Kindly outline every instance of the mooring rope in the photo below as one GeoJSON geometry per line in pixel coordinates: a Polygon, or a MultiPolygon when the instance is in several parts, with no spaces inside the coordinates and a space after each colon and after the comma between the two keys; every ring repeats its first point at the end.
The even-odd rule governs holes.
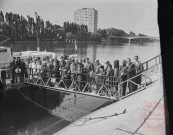
{"type": "Polygon", "coordinates": [[[127,111],[125,108],[124,111],[121,113],[115,113],[111,115],[106,116],[96,117],[92,118],[92,117],[87,118],[83,118],[84,120],[83,122],[82,119],[77,120],[79,121],[82,121],[83,123],[79,125],[78,125],[74,123],[72,123],[76,126],[83,126],[86,122],[97,119],[106,119],[110,117],[116,116],[127,113],[127,111]]]}
{"type": "MultiPolygon", "coordinates": [[[[41,108],[47,111],[51,114],[52,114],[52,110],[45,107],[35,102],[26,96],[24,96],[26,95],[22,93],[24,92],[21,92],[20,88],[16,87],[18,88],[16,88],[22,96],[32,103],[41,108]]],[[[65,117],[61,116],[65,121],[66,119],[64,118],[72,118],[73,121],[73,117],[69,114],[68,113],[65,117]]],[[[58,116],[60,115],[55,115],[58,116]]],[[[83,98],[82,96],[81,98],[83,98]]]]}
{"type": "Polygon", "coordinates": [[[164,95],[163,95],[159,101],[157,103],[154,108],[150,111],[148,115],[140,125],[135,131],[132,135],[135,135],[138,131],[144,124],[149,117],[154,111],[161,101],[163,99],[164,95]]]}

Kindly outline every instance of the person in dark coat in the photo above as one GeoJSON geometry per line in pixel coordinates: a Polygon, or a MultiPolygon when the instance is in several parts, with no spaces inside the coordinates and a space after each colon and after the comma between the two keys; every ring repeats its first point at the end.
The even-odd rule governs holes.
{"type": "MultiPolygon", "coordinates": [[[[126,62],[124,59],[121,63],[123,64],[121,65],[119,71],[119,75],[121,79],[122,82],[124,82],[122,85],[122,90],[123,88],[122,92],[122,96],[125,96],[127,84],[127,82],[125,82],[127,79],[127,69],[126,62]]],[[[121,83],[121,82],[120,81],[120,83],[121,83]]]]}
{"type": "Polygon", "coordinates": [[[16,81],[18,84],[21,80],[21,62],[20,57],[17,57],[16,65],[15,72],[16,81]],[[19,79],[19,80],[18,81],[18,79],[19,79]]]}
{"type": "Polygon", "coordinates": [[[114,78],[114,70],[112,69],[112,65],[110,64],[107,69],[106,77],[107,77],[106,81],[107,83],[107,87],[111,90],[111,94],[113,94],[114,90],[113,92],[114,78]]]}
{"type": "Polygon", "coordinates": [[[1,83],[1,77],[0,80],[0,100],[3,94],[4,88],[2,81],[1,83]]]}
{"type": "Polygon", "coordinates": [[[21,77],[20,75],[21,79],[21,82],[24,82],[24,74],[27,78],[27,74],[26,67],[25,63],[23,59],[22,58],[19,66],[21,69],[21,77]]]}
{"type": "Polygon", "coordinates": [[[129,78],[130,80],[128,84],[129,92],[129,93],[133,92],[137,89],[137,85],[133,83],[136,83],[136,77],[134,78],[131,77],[134,77],[136,74],[135,65],[132,63],[130,58],[127,59],[127,65],[128,63],[127,68],[127,78],[128,80],[129,78]],[[131,80],[130,78],[132,78],[131,80]]]}
{"type": "Polygon", "coordinates": [[[136,73],[138,75],[140,76],[137,76],[136,80],[137,84],[141,85],[142,77],[142,76],[138,74],[141,74],[142,73],[144,68],[143,69],[143,65],[138,59],[140,58],[137,56],[134,57],[135,60],[134,65],[135,63],[136,73]]]}
{"type": "Polygon", "coordinates": [[[81,91],[83,90],[81,89],[83,89],[85,84],[84,81],[83,67],[82,66],[79,62],[77,65],[77,80],[76,78],[78,86],[81,91]]]}
{"type": "Polygon", "coordinates": [[[92,80],[93,73],[94,71],[94,67],[93,63],[90,62],[88,57],[87,59],[86,57],[86,62],[85,69],[86,73],[87,77],[86,75],[86,80],[87,82],[91,82],[92,80]]]}
{"type": "Polygon", "coordinates": [[[16,59],[17,58],[13,57],[13,61],[10,63],[10,67],[12,72],[12,81],[10,82],[15,83],[15,70],[17,66],[16,63],[16,59]]]}
{"type": "Polygon", "coordinates": [[[107,69],[107,74],[106,72],[107,80],[107,84],[109,85],[113,85],[113,84],[114,70],[112,69],[112,65],[109,65],[107,69]]]}

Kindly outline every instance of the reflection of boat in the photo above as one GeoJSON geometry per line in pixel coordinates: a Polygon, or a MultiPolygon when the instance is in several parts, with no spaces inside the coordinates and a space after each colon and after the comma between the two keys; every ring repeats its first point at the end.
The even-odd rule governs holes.
{"type": "MultiPolygon", "coordinates": [[[[59,56],[59,54],[52,52],[38,51],[24,51],[22,52],[13,52],[13,57],[19,57],[25,59],[29,58],[30,57],[41,57],[39,58],[43,59],[43,57],[49,57],[60,60],[60,58],[63,56],[59,56]]],[[[77,54],[73,54],[68,56],[71,58],[77,58],[77,54]]]]}
{"type": "Polygon", "coordinates": [[[50,57],[54,58],[58,55],[57,54],[52,52],[38,51],[24,51],[22,52],[13,52],[13,57],[19,57],[25,59],[31,57],[40,57],[42,59],[44,57],[50,57]]]}

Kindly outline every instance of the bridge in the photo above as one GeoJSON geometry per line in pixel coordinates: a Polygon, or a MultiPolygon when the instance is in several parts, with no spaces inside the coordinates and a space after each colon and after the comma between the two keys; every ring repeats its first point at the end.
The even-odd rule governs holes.
{"type": "Polygon", "coordinates": [[[130,43],[132,39],[151,39],[160,40],[160,38],[159,37],[145,36],[123,36],[125,37],[119,36],[110,36],[110,38],[119,39],[128,39],[129,43],[130,43]]]}
{"type": "MultiPolygon", "coordinates": [[[[73,79],[63,75],[62,76],[57,78],[57,77],[49,75],[48,76],[39,74],[35,75],[34,75],[32,70],[36,70],[34,69],[28,69],[29,73],[27,79],[26,77],[24,83],[30,85],[37,87],[41,87],[54,91],[60,91],[68,93],[74,93],[79,94],[96,97],[98,98],[102,98],[111,100],[116,101],[120,100],[135,93],[145,89],[150,86],[150,85],[161,81],[162,76],[161,55],[159,55],[143,63],[144,71],[139,74],[136,75],[131,78],[127,79],[126,81],[122,81],[122,77],[108,76],[102,76],[94,74],[82,74],[84,75],[86,79],[82,81],[73,78],[73,79]],[[130,91],[128,87],[129,85],[130,84],[137,87],[135,88],[138,88],[134,91],[130,91]],[[137,83],[135,80],[140,77],[142,79],[141,84],[137,83]],[[127,86],[125,96],[123,93],[124,85],[127,86]],[[100,81],[96,81],[96,78],[102,80],[100,81]]],[[[80,75],[76,73],[76,76],[80,75]]]]}

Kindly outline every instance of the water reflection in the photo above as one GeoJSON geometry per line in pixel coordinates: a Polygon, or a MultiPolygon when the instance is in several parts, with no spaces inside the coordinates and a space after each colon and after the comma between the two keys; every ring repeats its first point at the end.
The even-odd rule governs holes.
{"type": "Polygon", "coordinates": [[[14,134],[18,134],[18,132],[24,132],[26,131],[30,133],[34,132],[38,132],[47,135],[54,133],[66,126],[72,121],[74,121],[96,109],[106,103],[108,100],[74,94],[71,94],[43,89],[34,87],[28,87],[21,90],[22,94],[17,90],[12,90],[5,93],[0,103],[1,110],[0,111],[0,134],[8,134],[6,135],[14,134]]]}

